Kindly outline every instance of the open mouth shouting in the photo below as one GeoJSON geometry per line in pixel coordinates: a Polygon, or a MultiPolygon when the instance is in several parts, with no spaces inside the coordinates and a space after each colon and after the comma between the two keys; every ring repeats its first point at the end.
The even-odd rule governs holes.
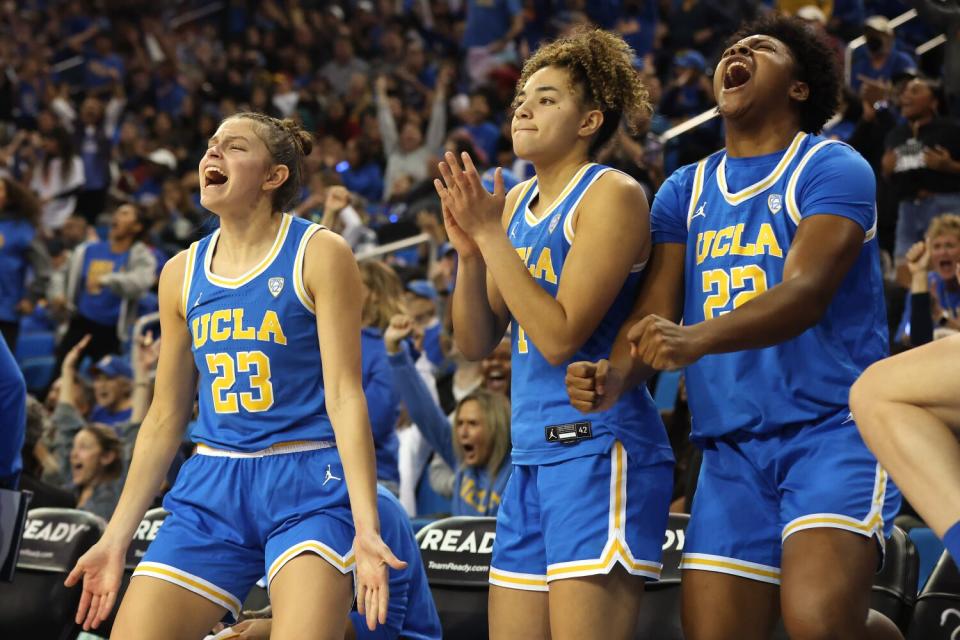
{"type": "Polygon", "coordinates": [[[215,189],[224,186],[228,181],[228,177],[220,167],[212,165],[206,167],[203,173],[203,185],[205,189],[215,189]]]}
{"type": "Polygon", "coordinates": [[[752,70],[746,59],[741,57],[733,57],[726,64],[723,77],[723,92],[727,93],[739,90],[747,84],[752,78],[752,70]]]}

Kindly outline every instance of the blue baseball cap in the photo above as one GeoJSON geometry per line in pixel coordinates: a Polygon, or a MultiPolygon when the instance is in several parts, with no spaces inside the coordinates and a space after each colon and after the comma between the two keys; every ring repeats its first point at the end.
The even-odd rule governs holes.
{"type": "Polygon", "coordinates": [[[125,360],[118,356],[110,355],[105,356],[90,368],[90,373],[94,375],[99,373],[111,378],[118,377],[122,377],[133,378],[133,372],[131,367],[125,360]]]}
{"type": "Polygon", "coordinates": [[[407,290],[420,297],[436,302],[438,298],[438,294],[435,287],[428,280],[419,279],[408,282],[406,286],[407,290]]]}
{"type": "Polygon", "coordinates": [[[695,69],[703,73],[706,68],[706,62],[704,56],[698,51],[688,49],[680,52],[674,58],[674,65],[677,67],[695,69]]]}

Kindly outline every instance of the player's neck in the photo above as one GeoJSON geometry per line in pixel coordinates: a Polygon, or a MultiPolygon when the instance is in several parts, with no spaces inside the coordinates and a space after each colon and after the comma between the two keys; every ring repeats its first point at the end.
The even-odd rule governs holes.
{"type": "Polygon", "coordinates": [[[761,121],[743,122],[726,121],[725,147],[727,155],[734,158],[743,157],[752,157],[770,154],[787,148],[796,136],[800,127],[790,117],[782,118],[767,117],[761,121]]]}
{"type": "Polygon", "coordinates": [[[215,252],[232,264],[246,264],[252,261],[257,262],[274,244],[283,216],[279,212],[271,213],[260,210],[248,210],[220,217],[220,232],[215,252]]]}
{"type": "Polygon", "coordinates": [[[557,162],[546,165],[534,164],[537,180],[538,197],[536,205],[536,209],[543,211],[554,203],[565,187],[577,172],[588,160],[580,155],[571,154],[557,162]]]}

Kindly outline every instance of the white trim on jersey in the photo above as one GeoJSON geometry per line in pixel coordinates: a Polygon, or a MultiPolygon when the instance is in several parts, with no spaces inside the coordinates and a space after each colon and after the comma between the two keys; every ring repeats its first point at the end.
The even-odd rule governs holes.
{"type": "Polygon", "coordinates": [[[195,267],[196,255],[198,249],[199,241],[194,241],[190,246],[187,253],[185,269],[181,293],[181,310],[184,318],[186,318],[189,308],[189,295],[192,283],[193,272],[195,267]]]}
{"type": "Polygon", "coordinates": [[[269,268],[279,254],[291,225],[292,218],[290,214],[284,213],[274,242],[270,250],[262,260],[241,276],[234,278],[228,278],[216,275],[211,270],[211,263],[216,244],[219,238],[220,229],[216,230],[207,245],[204,260],[204,272],[207,279],[210,283],[221,288],[236,289],[249,282],[269,268]]]}
{"type": "MultiPolygon", "coordinates": [[[[795,225],[799,225],[802,218],[801,212],[797,203],[796,190],[799,179],[802,172],[812,157],[821,149],[831,144],[843,144],[836,140],[823,140],[815,145],[807,151],[796,168],[793,172],[787,186],[786,208],[789,218],[793,221],[795,225]]],[[[873,225],[865,232],[864,244],[872,240],[877,234],[877,216],[876,205],[874,207],[873,225]]]]}
{"type": "Polygon", "coordinates": [[[310,312],[315,314],[315,302],[303,282],[303,264],[305,255],[306,247],[309,241],[316,232],[327,229],[323,226],[318,224],[311,224],[304,233],[300,241],[294,262],[293,269],[293,275],[294,289],[298,298],[304,307],[310,312]]]}
{"type": "Polygon", "coordinates": [[[725,168],[727,155],[724,153],[716,170],[716,180],[719,191],[729,205],[738,205],[768,189],[779,180],[795,157],[802,143],[807,136],[805,132],[800,131],[796,135],[785,153],[771,173],[765,178],[733,194],[729,193],[725,173],[725,168]]]}

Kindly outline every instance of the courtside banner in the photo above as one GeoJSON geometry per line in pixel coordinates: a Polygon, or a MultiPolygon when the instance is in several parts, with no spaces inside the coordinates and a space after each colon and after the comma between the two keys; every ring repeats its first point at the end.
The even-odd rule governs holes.
{"type": "Polygon", "coordinates": [[[17,568],[48,572],[67,573],[72,570],[81,553],[94,544],[99,538],[105,526],[105,522],[100,518],[90,513],[71,509],[40,508],[29,511],[23,531],[17,568]]]}
{"type": "Polygon", "coordinates": [[[430,584],[468,587],[473,586],[487,588],[489,569],[495,535],[496,518],[486,517],[454,517],[437,521],[423,528],[417,535],[424,564],[430,584]]]}
{"type": "Polygon", "coordinates": [[[125,566],[128,570],[133,570],[140,563],[150,544],[156,537],[163,522],[169,514],[161,508],[155,508],[147,512],[136,530],[126,555],[125,566]]]}

